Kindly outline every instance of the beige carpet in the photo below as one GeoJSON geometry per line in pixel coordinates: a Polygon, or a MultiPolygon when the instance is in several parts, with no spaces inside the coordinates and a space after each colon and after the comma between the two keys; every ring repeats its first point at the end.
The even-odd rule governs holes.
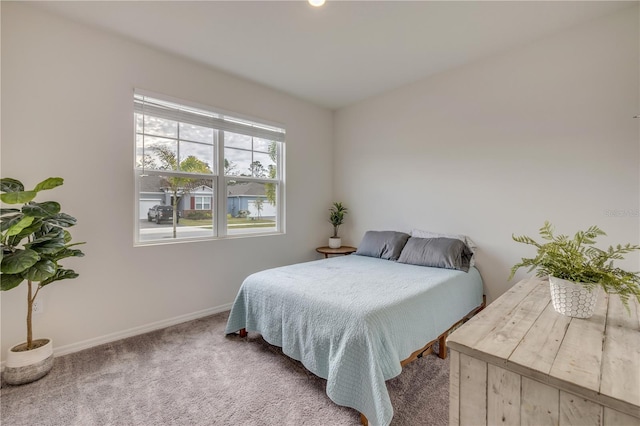
{"type": "MultiPolygon", "coordinates": [[[[0,423],[4,426],[35,425],[256,425],[359,425],[359,414],[354,410],[336,405],[325,394],[326,381],[311,374],[299,363],[283,355],[279,349],[268,344],[257,334],[250,333],[248,339],[223,335],[228,313],[226,312],[143,335],[126,339],[57,358],[51,373],[39,381],[24,386],[2,386],[0,401],[0,423]]],[[[387,382],[395,413],[392,425],[446,425],[448,421],[448,362],[431,354],[406,366],[401,375],[387,382]]]]}

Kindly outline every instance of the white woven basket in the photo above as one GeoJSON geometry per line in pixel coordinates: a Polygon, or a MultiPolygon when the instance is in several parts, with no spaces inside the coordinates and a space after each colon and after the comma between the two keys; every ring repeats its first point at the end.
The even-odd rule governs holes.
{"type": "Polygon", "coordinates": [[[591,291],[582,285],[570,281],[549,276],[550,289],[553,306],[557,312],[567,316],[578,318],[588,318],[593,315],[600,290],[598,286],[591,291]]]}

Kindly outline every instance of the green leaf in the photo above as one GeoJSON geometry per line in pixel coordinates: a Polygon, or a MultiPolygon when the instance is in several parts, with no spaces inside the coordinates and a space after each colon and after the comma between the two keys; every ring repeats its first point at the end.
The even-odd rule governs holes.
{"type": "Polygon", "coordinates": [[[48,223],[48,222],[45,217],[45,219],[38,218],[37,221],[40,221],[40,227],[33,233],[35,238],[39,238],[47,234],[57,227],[56,226],[48,223]]]}
{"type": "Polygon", "coordinates": [[[24,247],[35,251],[42,255],[49,255],[54,254],[65,248],[65,230],[59,228],[55,228],[48,233],[39,237],[24,245],[24,247]]]}
{"type": "Polygon", "coordinates": [[[50,239],[52,240],[42,242],[35,244],[30,244],[29,246],[25,245],[25,247],[29,248],[35,251],[41,255],[53,255],[65,248],[64,239],[50,239]]]}
{"type": "Polygon", "coordinates": [[[51,277],[56,273],[57,267],[55,263],[49,260],[44,259],[37,262],[22,275],[27,279],[37,282],[43,281],[51,277]]]}
{"type": "Polygon", "coordinates": [[[38,192],[39,191],[52,189],[63,184],[63,178],[55,177],[51,177],[39,183],[38,183],[34,189],[34,191],[38,192]]]}
{"type": "Polygon", "coordinates": [[[7,204],[21,204],[28,203],[36,197],[37,193],[36,191],[23,191],[19,192],[11,192],[0,194],[0,200],[7,204]]]}
{"type": "Polygon", "coordinates": [[[26,228],[30,226],[34,220],[34,217],[30,217],[26,216],[28,217],[24,217],[19,221],[6,230],[6,236],[12,236],[20,234],[24,228],[26,228]]]}
{"type": "Polygon", "coordinates": [[[46,222],[56,226],[69,227],[75,225],[77,221],[74,217],[64,213],[60,213],[58,214],[44,219],[46,222]]]}
{"type": "Polygon", "coordinates": [[[20,233],[15,235],[8,237],[5,242],[8,246],[12,246],[14,247],[18,245],[21,240],[35,233],[41,229],[42,225],[42,219],[35,219],[30,226],[24,228],[20,233]]]}
{"type": "Polygon", "coordinates": [[[8,193],[13,192],[19,192],[24,191],[24,185],[19,181],[15,179],[9,178],[2,178],[0,181],[0,191],[8,193]]]}
{"type": "MultiPolygon", "coordinates": [[[[79,245],[83,245],[87,243],[85,242],[76,242],[78,243],[68,244],[66,247],[68,248],[79,245]]],[[[69,240],[66,240],[66,242],[69,242],[70,238],[69,240]]]]}
{"type": "Polygon", "coordinates": [[[56,239],[64,242],[65,236],[65,230],[61,228],[50,228],[47,233],[38,233],[35,239],[34,239],[29,243],[24,246],[29,247],[30,245],[37,244],[45,242],[56,239]]]}
{"type": "Polygon", "coordinates": [[[40,256],[34,250],[25,249],[27,250],[18,250],[9,254],[5,254],[0,265],[0,271],[4,274],[18,274],[27,270],[37,263],[40,259],[40,256]]]}
{"type": "Polygon", "coordinates": [[[15,215],[2,217],[0,221],[0,231],[3,232],[19,222],[25,216],[21,213],[15,215]]]}
{"type": "Polygon", "coordinates": [[[84,253],[80,250],[78,249],[74,249],[64,248],[64,249],[57,252],[52,256],[51,255],[51,260],[58,261],[65,258],[72,257],[83,257],[84,253]]]}
{"type": "Polygon", "coordinates": [[[10,290],[18,286],[24,279],[21,274],[0,274],[0,290],[5,291],[10,290]]]}
{"type": "Polygon", "coordinates": [[[56,215],[60,212],[61,207],[59,203],[51,201],[40,203],[30,203],[26,205],[21,209],[23,213],[28,216],[39,217],[44,218],[56,215]]]}
{"type": "Polygon", "coordinates": [[[55,274],[51,277],[41,282],[39,286],[44,286],[53,282],[65,279],[73,279],[78,277],[80,275],[69,269],[58,269],[55,274]]]}
{"type": "Polygon", "coordinates": [[[0,208],[0,216],[6,215],[7,214],[20,212],[20,210],[19,209],[9,208],[0,208]]]}

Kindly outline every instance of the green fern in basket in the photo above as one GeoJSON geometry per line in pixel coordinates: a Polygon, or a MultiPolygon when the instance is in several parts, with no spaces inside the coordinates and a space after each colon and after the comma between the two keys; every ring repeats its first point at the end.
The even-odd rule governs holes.
{"type": "Polygon", "coordinates": [[[532,258],[523,258],[511,268],[510,281],[519,268],[525,267],[530,272],[537,268],[537,277],[545,277],[549,275],[581,284],[592,291],[599,284],[607,293],[618,294],[624,305],[629,311],[628,300],[633,295],[640,303],[640,278],[638,274],[623,270],[613,266],[614,260],[624,259],[624,255],[636,250],[640,250],[640,246],[631,244],[612,246],[605,250],[594,247],[597,237],[607,234],[597,226],[591,226],[585,231],[577,231],[572,239],[566,235],[554,235],[553,226],[546,220],[544,225],[539,231],[540,237],[547,242],[539,243],[529,236],[512,236],[514,241],[537,247],[537,255],[532,258]]]}

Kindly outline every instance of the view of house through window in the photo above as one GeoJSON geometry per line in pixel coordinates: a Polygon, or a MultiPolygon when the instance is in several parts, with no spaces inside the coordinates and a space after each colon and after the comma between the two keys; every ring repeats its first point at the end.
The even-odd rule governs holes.
{"type": "Polygon", "coordinates": [[[150,97],[137,91],[134,96],[136,191],[137,212],[136,243],[143,243],[190,239],[215,238],[238,235],[282,232],[283,177],[284,129],[177,102],[150,97]]]}

